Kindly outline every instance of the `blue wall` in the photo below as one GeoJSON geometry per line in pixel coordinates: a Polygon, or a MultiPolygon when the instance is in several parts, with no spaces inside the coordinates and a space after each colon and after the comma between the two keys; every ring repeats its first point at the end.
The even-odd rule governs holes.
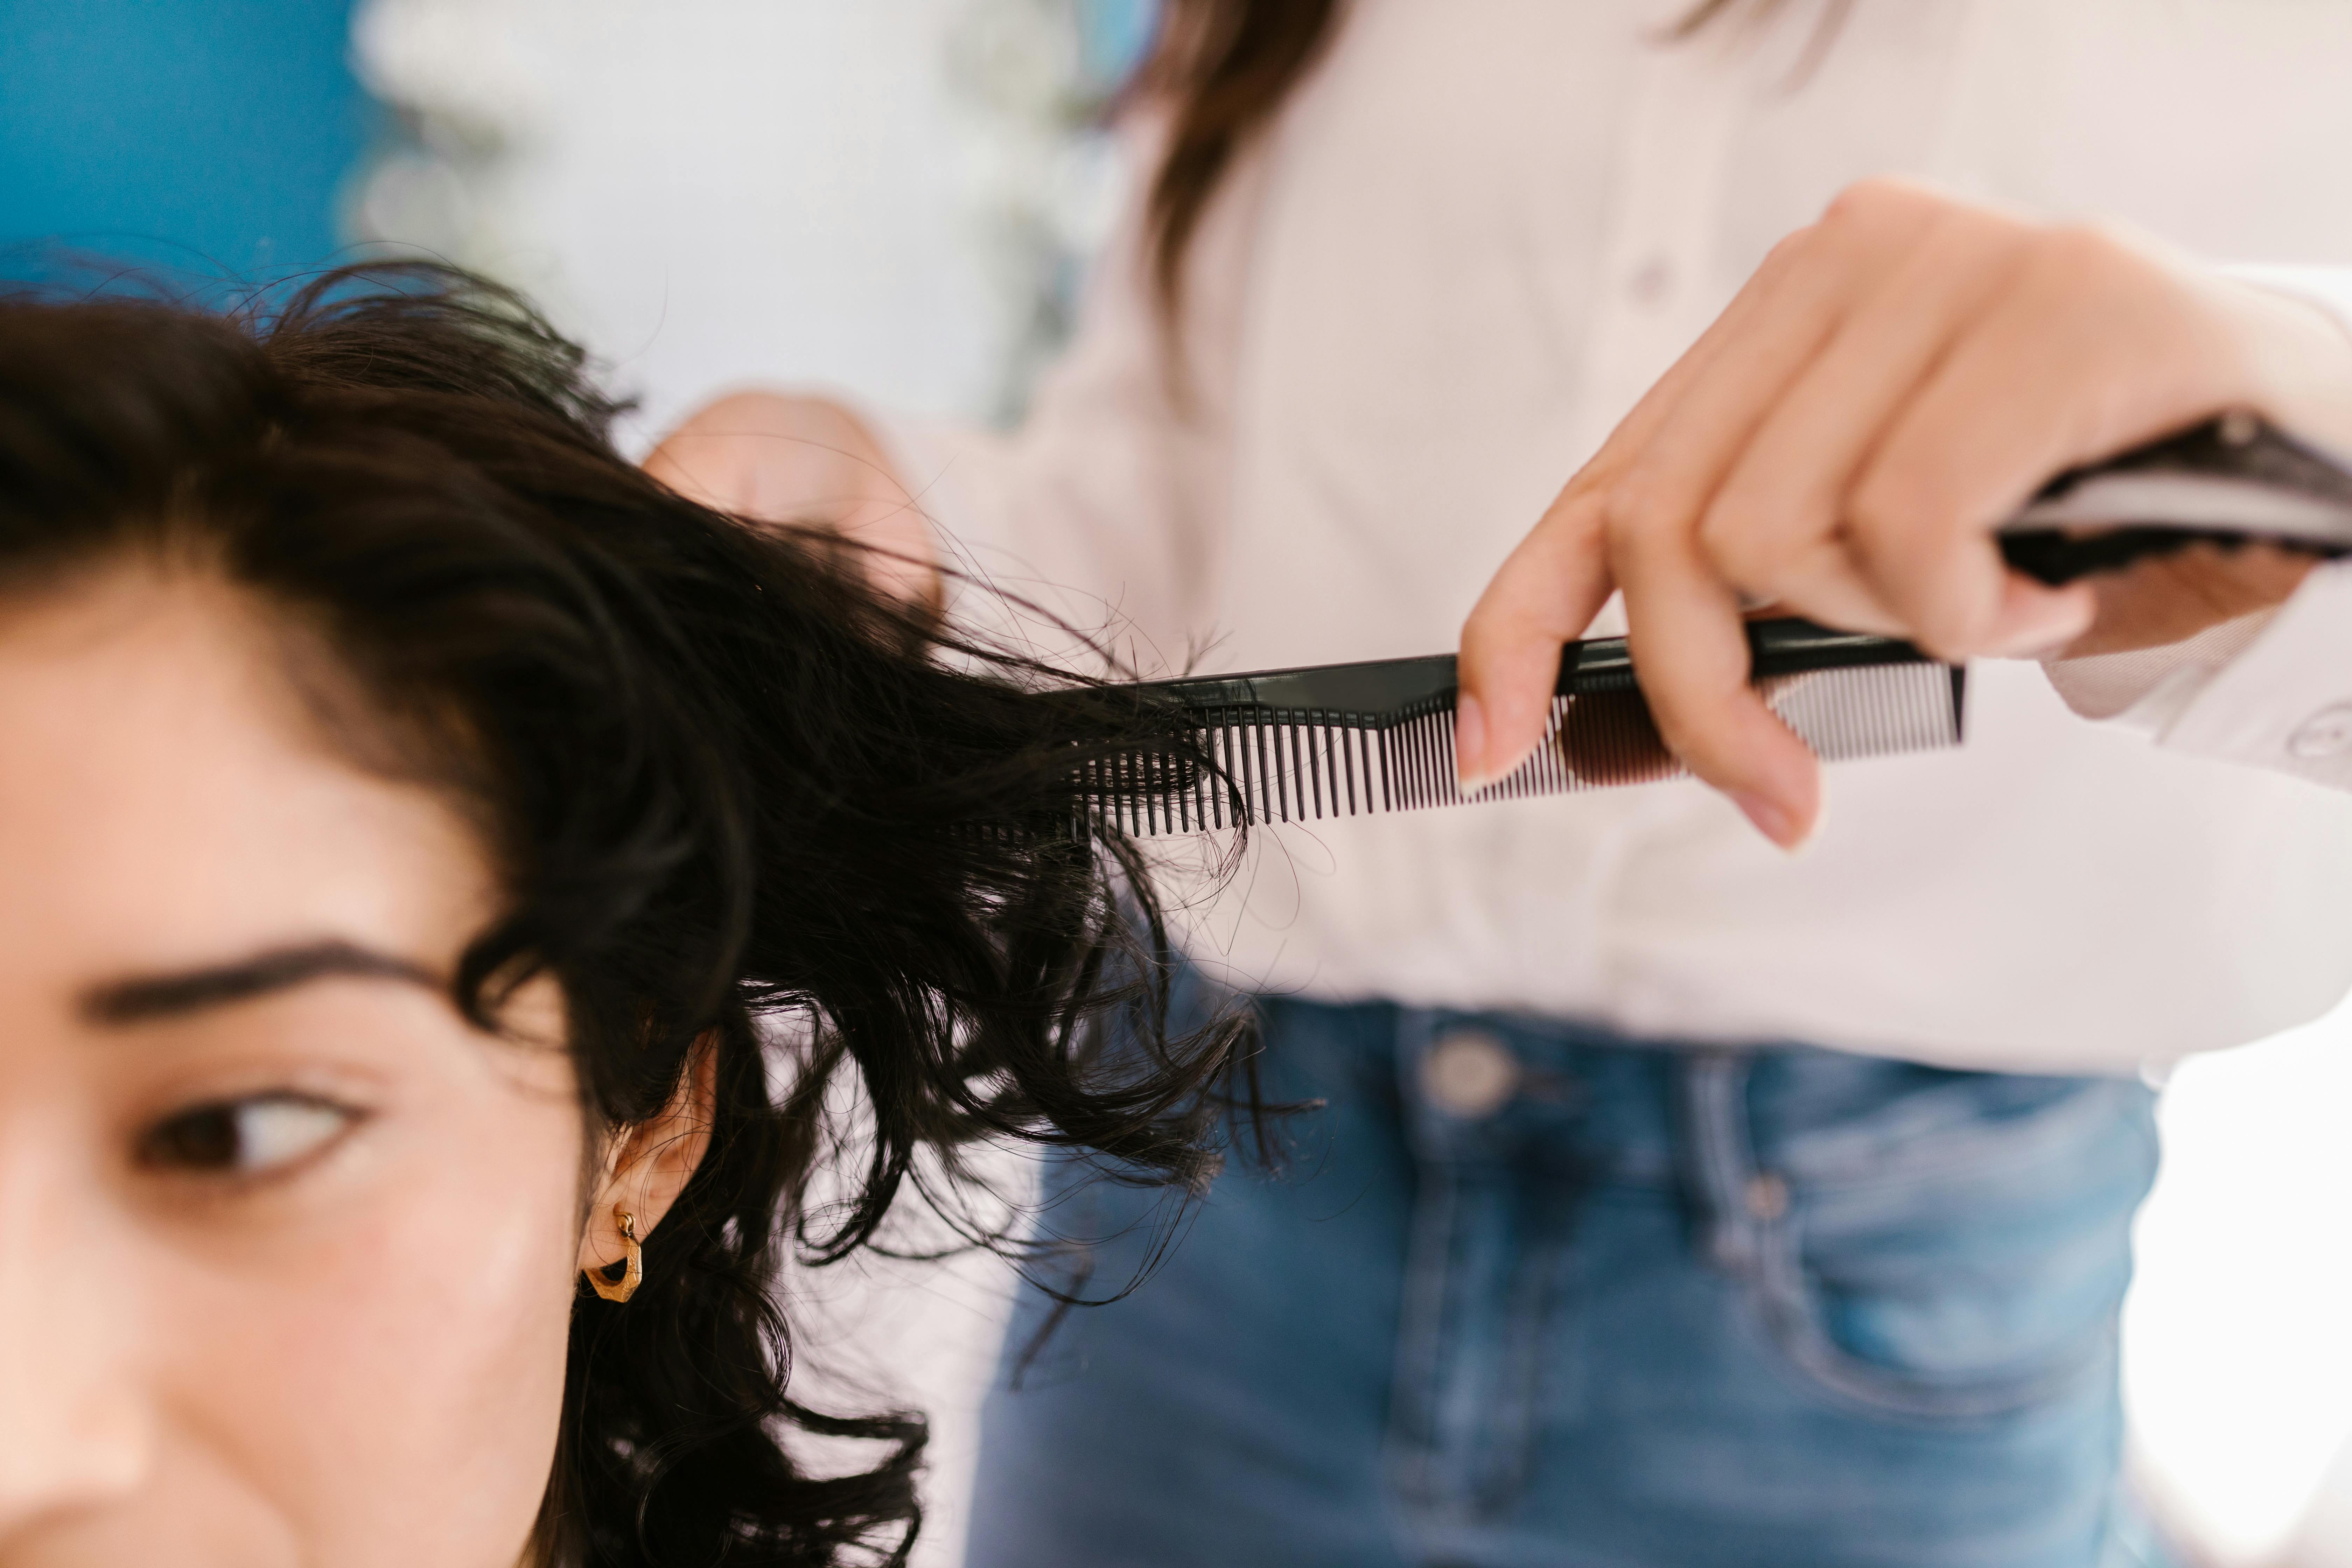
{"type": "Polygon", "coordinates": [[[45,242],[201,275],[261,276],[320,261],[335,249],[338,188],[367,142],[373,111],[347,68],[349,0],[0,0],[0,277],[40,272],[45,242]]]}
{"type": "Polygon", "coordinates": [[[1080,0],[1076,11],[1083,67],[1088,77],[1108,88],[1123,80],[1139,64],[1153,40],[1159,23],[1159,0],[1080,0]]]}

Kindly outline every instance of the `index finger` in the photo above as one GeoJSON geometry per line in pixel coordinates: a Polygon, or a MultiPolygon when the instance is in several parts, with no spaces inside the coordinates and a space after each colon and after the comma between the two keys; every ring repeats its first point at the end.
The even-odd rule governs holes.
{"type": "Polygon", "coordinates": [[[1589,488],[1562,497],[1513,552],[1485,591],[1464,628],[1460,655],[1455,737],[1457,787],[1471,795],[1509,773],[1540,741],[1549,714],[1564,644],[1582,634],[1612,592],[1601,535],[1604,493],[1589,488]]]}
{"type": "Polygon", "coordinates": [[[1601,536],[1610,488],[1618,473],[1642,456],[1688,392],[1736,340],[1790,268],[1809,230],[1785,239],[1713,323],[1648,391],[1570,482],[1491,581],[1465,622],[1461,647],[1455,747],[1458,787],[1469,794],[1511,773],[1542,741],[1563,646],[1584,632],[1613,590],[1601,536]]]}

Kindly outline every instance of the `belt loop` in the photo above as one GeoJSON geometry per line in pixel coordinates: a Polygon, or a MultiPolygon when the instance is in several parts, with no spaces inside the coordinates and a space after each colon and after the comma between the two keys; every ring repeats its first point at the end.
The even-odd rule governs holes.
{"type": "Polygon", "coordinates": [[[1680,1165],[1696,1246],[1710,1263],[1728,1272],[1743,1275],[1753,1268],[1761,1254],[1762,1226],[1752,1198],[1759,1177],[1749,1130],[1747,1094],[1752,1058],[1746,1051],[1704,1048],[1680,1054],[1678,1083],[1683,1148],[1680,1165]]]}

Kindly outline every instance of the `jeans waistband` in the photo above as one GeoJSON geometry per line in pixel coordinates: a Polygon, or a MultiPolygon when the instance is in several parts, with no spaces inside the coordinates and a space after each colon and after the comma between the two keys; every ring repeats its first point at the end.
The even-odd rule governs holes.
{"type": "Polygon", "coordinates": [[[2115,1097],[2146,1098],[2137,1080],[1964,1071],[1788,1042],[1738,1046],[1639,1039],[1571,1021],[1369,1003],[1327,1004],[1281,997],[1258,1004],[1276,1063],[1287,1039],[1355,1059],[1370,1079],[1391,1080],[1420,1158],[1443,1162],[1571,1163],[1586,1182],[1690,1186],[1711,1155],[1692,1141],[1699,1128],[1737,1128],[1745,1161],[1812,1190],[1934,1174],[1979,1157],[1988,1141],[2014,1155],[2021,1129],[2059,1142],[2075,1135],[2074,1122],[2112,1115],[2115,1097]]]}

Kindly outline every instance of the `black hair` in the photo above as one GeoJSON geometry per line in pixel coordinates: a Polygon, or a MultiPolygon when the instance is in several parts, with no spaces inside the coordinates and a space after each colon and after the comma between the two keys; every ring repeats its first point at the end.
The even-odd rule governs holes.
{"type": "Polygon", "coordinates": [[[544,973],[562,985],[584,1111],[600,1133],[646,1119],[671,1100],[700,1044],[715,1052],[716,1103],[708,1153],[645,1249],[644,1284],[625,1306],[581,1291],[572,1324],[559,1457],[536,1540],[545,1564],[810,1564],[902,1558],[916,1527],[920,1418],[827,1416],[786,1393],[790,1342],[770,1286],[795,1243],[822,1261],[866,1244],[924,1160],[953,1184],[959,1148],[992,1135],[1101,1151],[1124,1176],[1197,1192],[1213,1173],[1222,1082],[1248,1040],[1238,1020],[1171,1038],[1168,942],[1134,847],[1087,825],[1086,763],[1142,750],[1177,789],[1199,760],[1152,738],[1130,702],[963,642],[869,591],[841,549],[716,513],[656,483],[616,453],[608,428],[620,405],[595,388],[577,350],[510,293],[446,268],[349,268],[221,312],[155,300],[0,300],[0,587],[22,593],[120,557],[194,561],[268,607],[331,660],[365,711],[349,732],[355,760],[436,784],[472,816],[504,883],[505,910],[465,951],[455,1000],[485,1028],[517,984],[544,973]],[[887,1456],[862,1474],[813,1477],[790,1454],[792,1432],[882,1440],[887,1456]],[[863,1150],[841,1203],[812,1219],[810,1185],[844,1146],[863,1150]]]}

